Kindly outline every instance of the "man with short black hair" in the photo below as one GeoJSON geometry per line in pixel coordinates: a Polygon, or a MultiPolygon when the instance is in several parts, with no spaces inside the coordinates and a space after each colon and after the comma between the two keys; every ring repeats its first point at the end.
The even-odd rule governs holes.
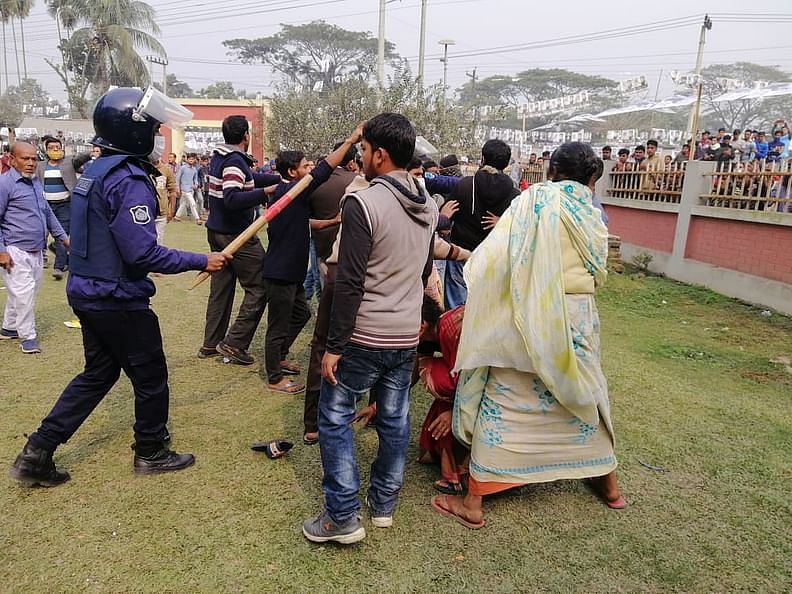
{"type": "Polygon", "coordinates": [[[639,145],[634,148],[633,154],[633,161],[636,170],[640,168],[642,164],[645,159],[645,155],[646,149],[644,145],[639,145]]]}
{"type": "MultiPolygon", "coordinates": [[[[339,230],[339,224],[327,225],[340,220],[340,205],[349,185],[357,178],[355,160],[358,155],[357,148],[351,147],[338,166],[334,170],[329,180],[314,190],[311,196],[311,231],[322,276],[322,291],[317,308],[306,380],[306,390],[304,406],[304,428],[303,439],[306,444],[312,445],[318,442],[318,405],[321,386],[321,361],[324,354],[331,318],[337,263],[334,259],[331,264],[330,260],[339,230]]],[[[411,165],[423,175],[421,160],[417,159],[411,165]]],[[[337,149],[343,143],[338,143],[333,150],[337,149]]]]}
{"type": "Polygon", "coordinates": [[[658,152],[658,141],[651,139],[646,142],[646,159],[641,164],[641,168],[647,170],[662,170],[664,166],[664,162],[662,157],[658,152]]]}
{"type": "Polygon", "coordinates": [[[680,164],[685,163],[689,160],[690,154],[690,144],[685,144],[677,155],[674,157],[673,162],[675,164],[680,164]]]}
{"type": "Polygon", "coordinates": [[[613,171],[627,171],[632,170],[632,165],[629,161],[630,152],[629,149],[623,148],[618,150],[617,155],[617,161],[614,167],[613,171]]]}
{"type": "MultiPolygon", "coordinates": [[[[277,160],[277,169],[283,180],[277,187],[269,200],[270,206],[286,194],[302,179],[310,173],[313,179],[311,183],[294,202],[268,225],[268,247],[263,266],[263,272],[268,302],[268,322],[265,343],[265,361],[269,390],[291,394],[304,391],[305,385],[291,380],[286,376],[299,374],[300,370],[286,359],[291,346],[310,318],[310,309],[306,299],[303,285],[309,261],[311,201],[313,191],[330,179],[334,170],[359,140],[360,132],[359,128],[313,169],[302,151],[280,151],[277,160]]],[[[336,222],[332,221],[317,221],[315,227],[336,226],[336,222]]]]}
{"type": "Polygon", "coordinates": [[[367,536],[359,515],[359,479],[351,424],[356,416],[356,401],[369,390],[376,403],[379,450],[371,469],[367,503],[374,527],[391,527],[401,488],[410,434],[409,413],[409,393],[420,329],[424,284],[431,268],[433,237],[438,218],[437,205],[405,170],[415,148],[415,132],[408,119],[398,114],[383,113],[367,121],[362,132],[364,172],[371,186],[344,197],[338,268],[330,330],[322,365],[323,378],[319,406],[319,436],[323,471],[324,510],[316,517],[304,521],[303,534],[313,542],[333,541],[349,545],[367,536]]]}
{"type": "Polygon", "coordinates": [[[602,155],[602,160],[605,161],[611,161],[612,149],[611,147],[606,145],[601,149],[602,155]]]}
{"type": "Polygon", "coordinates": [[[196,164],[197,157],[195,153],[189,153],[186,158],[186,163],[180,167],[176,175],[177,193],[177,197],[180,201],[178,209],[176,213],[175,220],[179,220],[188,210],[192,215],[196,223],[201,226],[202,222],[196,201],[196,192],[199,188],[199,177],[198,168],[196,164]]]}
{"type": "MultiPolygon", "coordinates": [[[[475,175],[463,178],[452,192],[449,199],[458,201],[459,209],[454,215],[454,224],[451,230],[450,242],[465,249],[472,251],[486,238],[491,229],[483,223],[483,218],[489,215],[501,216],[511,202],[520,192],[514,185],[511,178],[502,171],[508,166],[511,156],[511,149],[503,140],[490,139],[482,146],[482,166],[475,175]]],[[[444,288],[446,308],[451,309],[466,302],[467,298],[467,291],[462,273],[463,263],[449,260],[446,264],[444,288]]]]}
{"type": "MultiPolygon", "coordinates": [[[[39,162],[36,169],[36,175],[44,187],[44,195],[58,221],[67,235],[70,231],[71,193],[77,181],[77,173],[76,158],[66,158],[61,141],[57,138],[48,136],[43,139],[47,160],[39,162]]],[[[60,241],[55,243],[55,259],[52,276],[56,280],[61,280],[68,267],[68,251],[60,241]]],[[[83,154],[81,158],[86,158],[88,154],[83,154]]]]}
{"type": "MultiPolygon", "coordinates": [[[[212,275],[207,309],[204,342],[198,353],[199,358],[211,357],[219,353],[238,364],[249,365],[255,361],[247,351],[266,307],[266,295],[261,269],[265,253],[259,238],[255,235],[236,252],[233,260],[221,271],[212,275]],[[229,329],[237,279],[244,290],[244,296],[234,323],[229,329]]],[[[253,174],[250,168],[252,161],[247,153],[250,143],[249,124],[244,116],[234,115],[224,118],[222,129],[225,143],[216,147],[210,164],[209,187],[209,215],[206,225],[208,242],[213,251],[221,251],[254,221],[254,207],[266,204],[267,195],[263,188],[279,183],[280,179],[277,175],[253,174]]]]}

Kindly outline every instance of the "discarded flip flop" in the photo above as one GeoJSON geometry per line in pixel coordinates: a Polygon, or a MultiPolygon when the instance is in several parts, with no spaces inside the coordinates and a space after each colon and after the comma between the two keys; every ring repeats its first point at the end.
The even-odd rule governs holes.
{"type": "Polygon", "coordinates": [[[293,448],[293,443],[283,440],[275,440],[267,442],[256,442],[251,445],[251,450],[262,452],[270,459],[276,459],[285,455],[289,450],[293,448]]]}

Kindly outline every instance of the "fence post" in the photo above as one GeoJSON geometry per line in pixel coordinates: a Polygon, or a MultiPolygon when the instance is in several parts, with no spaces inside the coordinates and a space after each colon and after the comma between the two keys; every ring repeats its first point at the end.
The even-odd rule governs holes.
{"type": "Polygon", "coordinates": [[[609,196],[608,190],[611,189],[611,173],[617,162],[613,160],[604,161],[604,169],[601,178],[596,182],[595,193],[601,200],[609,196]]]}
{"type": "Polygon", "coordinates": [[[710,172],[714,172],[717,164],[713,162],[691,160],[687,163],[679,206],[672,253],[668,265],[668,273],[671,277],[680,270],[683,264],[693,207],[701,204],[700,196],[709,192],[711,181],[711,177],[704,175],[710,172]]]}

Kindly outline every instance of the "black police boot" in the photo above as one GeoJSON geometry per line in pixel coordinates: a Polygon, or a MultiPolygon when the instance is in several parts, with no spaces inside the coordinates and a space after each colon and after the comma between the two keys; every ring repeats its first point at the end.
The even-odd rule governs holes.
{"type": "Polygon", "coordinates": [[[29,486],[39,485],[45,487],[52,487],[57,486],[69,480],[70,476],[67,472],[57,470],[52,459],[53,453],[34,446],[29,441],[16,459],[9,472],[11,477],[29,486]]]}
{"type": "Polygon", "coordinates": [[[193,465],[195,461],[195,457],[191,454],[179,454],[166,448],[164,444],[160,443],[157,447],[152,448],[151,445],[135,445],[136,452],[134,458],[134,472],[141,475],[156,474],[181,470],[193,465]]]}

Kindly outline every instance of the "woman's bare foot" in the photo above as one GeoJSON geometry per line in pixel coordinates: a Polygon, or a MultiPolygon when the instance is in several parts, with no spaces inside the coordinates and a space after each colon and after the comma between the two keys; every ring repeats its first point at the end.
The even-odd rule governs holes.
{"type": "Polygon", "coordinates": [[[471,524],[480,527],[483,523],[482,497],[467,494],[465,497],[459,496],[443,495],[437,496],[432,500],[437,510],[438,507],[448,512],[448,515],[455,517],[456,521],[462,520],[463,525],[471,524]]]}
{"type": "Polygon", "coordinates": [[[626,506],[626,502],[621,495],[615,472],[612,472],[606,475],[598,477],[593,477],[587,480],[590,486],[601,499],[610,507],[616,509],[620,509],[626,506]]]}

